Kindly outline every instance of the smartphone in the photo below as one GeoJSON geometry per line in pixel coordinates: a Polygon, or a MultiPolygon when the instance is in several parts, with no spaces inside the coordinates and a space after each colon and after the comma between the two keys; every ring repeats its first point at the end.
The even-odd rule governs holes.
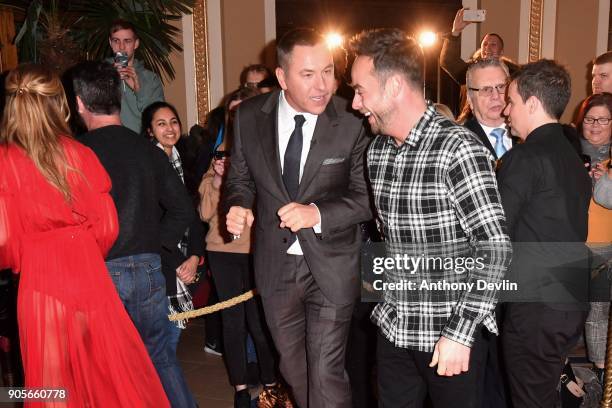
{"type": "Polygon", "coordinates": [[[115,63],[120,65],[121,67],[126,68],[128,65],[128,56],[126,52],[124,52],[118,51],[115,55],[114,59],[115,63]]]}
{"type": "Polygon", "coordinates": [[[485,21],[486,15],[486,10],[484,9],[478,9],[474,10],[464,10],[463,15],[463,20],[466,22],[481,22],[485,21]]]}
{"type": "Polygon", "coordinates": [[[229,156],[229,152],[222,150],[218,150],[214,152],[213,156],[215,160],[220,160],[225,158],[229,156]]]}

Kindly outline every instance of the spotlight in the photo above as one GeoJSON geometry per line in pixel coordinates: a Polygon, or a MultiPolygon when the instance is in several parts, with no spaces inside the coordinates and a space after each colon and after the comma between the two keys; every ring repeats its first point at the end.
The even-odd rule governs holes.
{"type": "Polygon", "coordinates": [[[332,49],[338,47],[342,46],[343,42],[343,38],[340,34],[333,32],[332,32],[325,35],[326,42],[328,47],[332,49]]]}
{"type": "Polygon", "coordinates": [[[436,41],[437,37],[435,33],[431,31],[424,31],[419,34],[419,44],[423,47],[429,47],[433,45],[436,41]]]}

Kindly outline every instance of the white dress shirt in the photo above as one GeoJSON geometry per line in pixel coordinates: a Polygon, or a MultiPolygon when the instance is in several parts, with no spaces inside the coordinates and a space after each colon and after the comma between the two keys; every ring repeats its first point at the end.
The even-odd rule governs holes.
{"type": "Polygon", "coordinates": [[[513,146],[511,137],[507,127],[505,123],[495,127],[490,127],[483,124],[479,122],[480,125],[487,136],[488,139],[495,150],[496,139],[491,133],[494,129],[501,128],[505,130],[504,135],[502,139],[502,143],[508,152],[513,146]]]}
{"type": "MultiPolygon", "coordinates": [[[[303,139],[299,176],[300,182],[302,177],[304,168],[309,152],[318,116],[310,113],[299,112],[292,108],[285,98],[284,91],[281,91],[279,98],[278,119],[278,141],[281,170],[284,170],[284,157],[290,137],[295,127],[294,115],[303,115],[305,119],[302,129],[303,139]]],[[[287,250],[287,254],[298,255],[304,255],[298,239],[287,250]]],[[[320,222],[312,228],[317,233],[321,232],[320,222]]]]}

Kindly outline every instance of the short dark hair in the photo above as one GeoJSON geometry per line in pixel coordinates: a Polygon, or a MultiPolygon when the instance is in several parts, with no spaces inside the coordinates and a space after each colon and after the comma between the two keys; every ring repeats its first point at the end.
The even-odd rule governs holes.
{"type": "Polygon", "coordinates": [[[481,42],[482,44],[482,42],[486,36],[494,36],[498,38],[500,42],[502,50],[503,48],[504,50],[504,43],[503,39],[499,34],[491,32],[492,33],[488,33],[483,36],[481,42]]]}
{"type": "Polygon", "coordinates": [[[324,37],[315,30],[307,28],[296,28],[284,34],[277,43],[277,63],[282,69],[286,68],[290,55],[295,46],[314,46],[325,42],[324,37]]]}
{"type": "Polygon", "coordinates": [[[516,72],[512,76],[512,80],[516,82],[518,92],[524,103],[529,97],[534,96],[541,102],[544,109],[550,116],[559,119],[566,107],[571,94],[571,81],[570,76],[566,68],[552,60],[542,59],[524,65],[516,72]]]}
{"type": "Polygon", "coordinates": [[[241,71],[240,78],[240,84],[245,86],[248,73],[253,72],[261,73],[265,74],[265,78],[271,76],[271,72],[269,68],[262,64],[252,64],[247,66],[241,71]]]}
{"type": "Polygon", "coordinates": [[[134,34],[135,39],[139,38],[135,27],[134,24],[126,20],[120,19],[115,19],[111,24],[109,31],[109,38],[116,32],[122,30],[131,30],[134,34]]]}
{"type": "Polygon", "coordinates": [[[583,129],[583,121],[585,116],[591,108],[598,106],[603,106],[607,108],[610,114],[612,114],[612,94],[607,92],[602,92],[604,93],[594,94],[585,99],[581,105],[576,119],[576,126],[579,134],[582,135],[583,129]]]}
{"type": "Polygon", "coordinates": [[[372,58],[375,71],[381,81],[385,81],[389,74],[394,73],[402,74],[407,81],[418,90],[422,87],[423,79],[423,52],[417,41],[413,38],[408,36],[402,30],[396,29],[383,28],[363,31],[355,36],[350,40],[349,47],[351,51],[355,56],[364,56],[372,58]]]}
{"type": "Polygon", "coordinates": [[[612,63],[612,51],[608,51],[596,57],[593,61],[593,65],[600,65],[608,63],[612,63]]]}
{"type": "Polygon", "coordinates": [[[110,115],[120,112],[122,95],[120,86],[121,82],[118,72],[109,62],[88,61],[77,64],[71,71],[73,86],[75,95],[80,97],[86,108],[92,113],[110,115]]]}
{"type": "Polygon", "coordinates": [[[151,138],[147,131],[152,129],[153,118],[156,112],[162,108],[166,108],[170,109],[177,119],[177,120],[182,130],[182,124],[178,113],[175,107],[171,104],[167,102],[163,101],[157,101],[147,106],[143,111],[141,115],[141,135],[147,138],[151,138]]]}

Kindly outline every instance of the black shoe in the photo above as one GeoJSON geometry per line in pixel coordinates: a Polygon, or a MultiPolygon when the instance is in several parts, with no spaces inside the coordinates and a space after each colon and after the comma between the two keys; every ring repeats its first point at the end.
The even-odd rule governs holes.
{"type": "Polygon", "coordinates": [[[601,385],[603,387],[604,387],[605,377],[605,369],[602,369],[597,367],[593,367],[593,371],[595,374],[598,381],[601,385]]]}
{"type": "Polygon", "coordinates": [[[250,408],[251,404],[251,397],[248,388],[247,389],[236,391],[234,397],[234,408],[250,408]]]}
{"type": "Polygon", "coordinates": [[[220,345],[216,343],[212,343],[206,342],[208,343],[205,343],[204,351],[207,353],[218,356],[222,356],[222,351],[220,345]]]}

